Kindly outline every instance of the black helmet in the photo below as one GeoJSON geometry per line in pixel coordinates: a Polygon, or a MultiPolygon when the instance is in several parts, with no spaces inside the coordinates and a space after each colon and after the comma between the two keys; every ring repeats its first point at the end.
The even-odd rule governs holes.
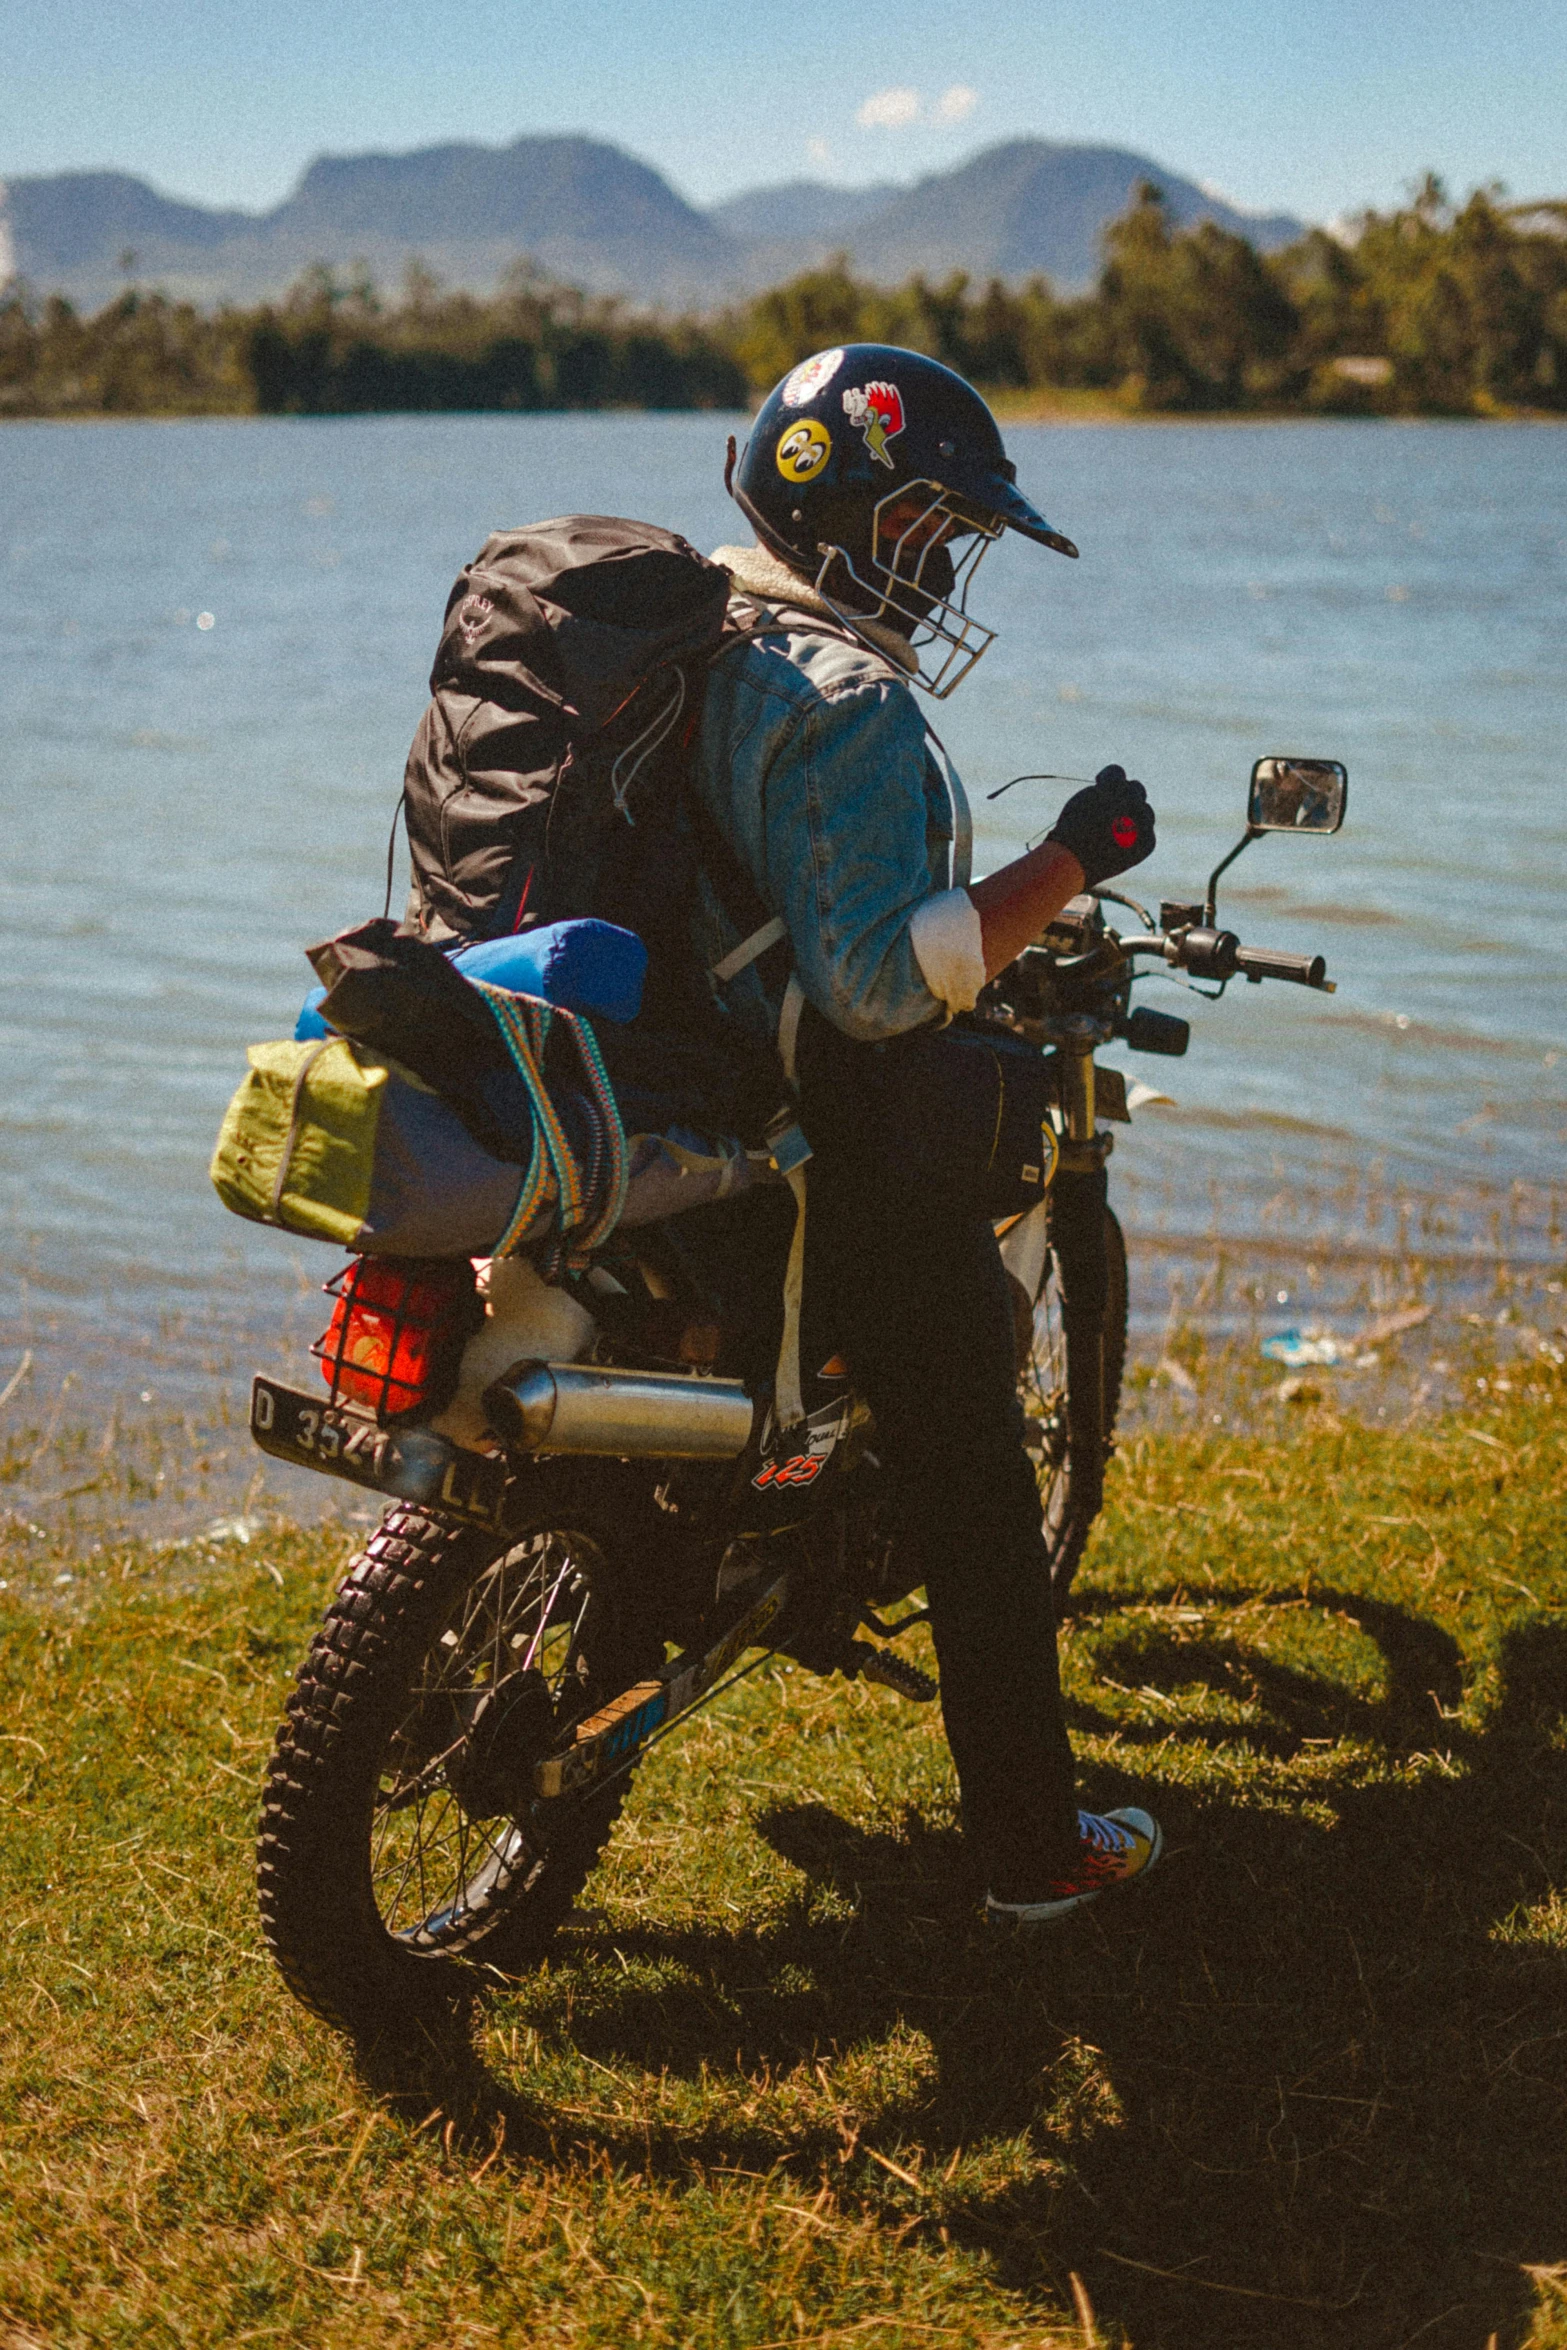
{"type": "Polygon", "coordinates": [[[966,609],[970,584],[985,548],[1007,527],[1071,557],[1078,552],[1020,492],[995,420],[979,395],[958,374],[924,355],[879,343],[825,349],[794,368],[764,401],[728,486],[765,546],[813,586],[851,630],[857,616],[882,619],[908,633],[917,648],[941,647],[918,679],[937,697],[949,694],[994,638],[966,609]],[[950,547],[966,539],[955,560],[950,547]]]}

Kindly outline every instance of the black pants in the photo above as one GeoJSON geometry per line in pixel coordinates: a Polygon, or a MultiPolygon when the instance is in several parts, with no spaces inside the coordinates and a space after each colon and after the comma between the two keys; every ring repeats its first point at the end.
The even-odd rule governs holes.
{"type": "Polygon", "coordinates": [[[908,1117],[938,1115],[940,1105],[912,1100],[898,1045],[855,1045],[807,1014],[800,1043],[801,1116],[815,1154],[809,1168],[806,1271],[807,1325],[818,1324],[823,1299],[855,1382],[876,1415],[879,1455],[898,1484],[903,1536],[917,1561],[931,1607],[946,1732],[957,1769],[966,1837],[998,1898],[1030,1898],[1071,1869],[1077,1854],[1074,1766],[1060,1698],[1054,1620],[1036,1479],[1023,1445],[1011,1301],[990,1219],[898,1143],[908,1117]]]}

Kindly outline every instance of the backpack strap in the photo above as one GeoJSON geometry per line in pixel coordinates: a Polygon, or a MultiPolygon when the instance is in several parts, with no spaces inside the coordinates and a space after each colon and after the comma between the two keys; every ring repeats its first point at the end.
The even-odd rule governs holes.
{"type": "Polygon", "coordinates": [[[780,1432],[796,1427],[806,1420],[801,1369],[801,1324],[805,1255],[807,1200],[807,1170],[803,1163],[792,1168],[785,1178],[795,1198],[796,1215],[783,1286],[783,1326],[774,1382],[774,1415],[780,1432]]]}
{"type": "Polygon", "coordinates": [[[721,985],[726,984],[787,936],[787,926],[782,917],[775,916],[765,922],[719,961],[709,967],[709,977],[721,985]]]}
{"type": "Polygon", "coordinates": [[[921,715],[927,739],[939,756],[935,762],[947,793],[953,824],[953,839],[950,887],[966,888],[972,878],[973,824],[971,808],[963,785],[945,745],[922,708],[921,715]]]}
{"type": "Polygon", "coordinates": [[[786,1078],[792,1091],[797,1088],[796,1060],[800,1024],[806,1001],[801,983],[796,973],[791,969],[780,1011],[777,1035],[777,1047],[786,1078]]]}
{"type": "MultiPolygon", "coordinates": [[[[801,1330],[807,1207],[807,1165],[812,1153],[792,1108],[796,1085],[796,1046],[805,997],[791,960],[775,1042],[787,1086],[785,1104],[768,1126],[765,1140],[773,1166],[789,1185],[795,1204],[795,1220],[782,1291],[783,1321],[774,1379],[774,1417],[780,1430],[795,1428],[805,1420],[801,1366],[801,1330]]],[[[709,978],[721,988],[775,948],[788,946],[787,924],[781,916],[769,916],[756,884],[696,791],[688,790],[700,860],[724,913],[736,928],[744,927],[735,906],[749,907],[754,928],[708,971],[709,978]]],[[[738,630],[726,637],[720,651],[749,639],[738,630]]]]}

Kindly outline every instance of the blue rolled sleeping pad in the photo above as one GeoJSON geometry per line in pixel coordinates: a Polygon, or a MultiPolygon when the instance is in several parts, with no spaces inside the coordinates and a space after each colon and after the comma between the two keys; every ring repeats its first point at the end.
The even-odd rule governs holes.
{"type": "Polygon", "coordinates": [[[540,998],[567,1011],[620,1023],[632,1022],[640,1010],[648,962],[647,948],[634,932],[598,919],[580,918],[472,944],[457,951],[450,959],[465,976],[516,993],[540,998]]]}
{"type": "MultiPolygon", "coordinates": [[[[648,960],[646,946],[634,932],[596,919],[583,917],[465,946],[451,955],[452,964],[467,977],[515,993],[531,996],[578,1014],[622,1023],[634,1020],[640,1008],[648,960]]],[[[333,1033],[318,1012],[326,991],[318,986],[308,993],[294,1030],[296,1042],[325,1038],[333,1033]]]]}
{"type": "Polygon", "coordinates": [[[318,1008],[327,991],[323,986],[317,986],[308,992],[298,1016],[293,1034],[295,1041],[312,1041],[329,1038],[335,1033],[322,1018],[318,1008]]]}

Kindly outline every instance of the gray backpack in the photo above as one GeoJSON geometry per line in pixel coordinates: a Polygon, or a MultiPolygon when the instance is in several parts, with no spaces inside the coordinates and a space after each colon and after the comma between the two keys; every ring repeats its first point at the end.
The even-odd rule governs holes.
{"type": "Polygon", "coordinates": [[[413,866],[409,925],[435,943],[491,937],[538,923],[592,914],[639,931],[668,922],[669,884],[682,860],[679,782],[700,717],[707,664],[722,642],[730,591],[727,575],[678,536],[653,525],[581,514],[492,535],[452,588],[430,682],[433,698],[418,728],[407,764],[403,802],[413,866]]]}

